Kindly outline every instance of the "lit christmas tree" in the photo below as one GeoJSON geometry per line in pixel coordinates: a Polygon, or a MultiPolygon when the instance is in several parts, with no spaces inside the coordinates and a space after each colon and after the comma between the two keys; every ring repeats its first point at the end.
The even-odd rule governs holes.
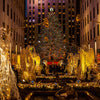
{"type": "Polygon", "coordinates": [[[63,34],[62,25],[60,24],[58,19],[53,12],[52,10],[48,15],[48,18],[45,18],[46,21],[44,22],[46,22],[45,25],[42,26],[41,33],[39,37],[38,45],[38,49],[41,57],[44,61],[44,59],[49,60],[54,60],[63,59],[65,54],[66,48],[65,44],[63,40],[64,38],[63,34]]]}

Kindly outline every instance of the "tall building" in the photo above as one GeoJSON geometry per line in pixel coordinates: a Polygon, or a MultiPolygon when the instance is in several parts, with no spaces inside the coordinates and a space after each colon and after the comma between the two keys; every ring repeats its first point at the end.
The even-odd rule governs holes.
{"type": "MultiPolygon", "coordinates": [[[[21,48],[24,47],[24,29],[20,27],[24,26],[24,7],[23,3],[24,5],[24,0],[0,0],[0,27],[1,29],[1,27],[6,28],[7,32],[8,33],[9,33],[12,39],[11,45],[12,49],[12,53],[20,53],[21,48]]],[[[4,32],[6,31],[0,30],[0,33],[6,33],[4,32]]]]}
{"type": "Polygon", "coordinates": [[[76,29],[76,40],[77,46],[80,46],[80,0],[76,0],[76,27],[75,25],[76,29]]]}
{"type": "Polygon", "coordinates": [[[25,42],[25,46],[30,45],[32,45],[36,43],[34,42],[38,40],[38,36],[40,33],[41,26],[34,26],[34,24],[39,23],[41,23],[42,22],[44,18],[46,18],[49,12],[50,12],[50,8],[53,8],[54,10],[55,15],[59,18],[59,22],[61,23],[63,27],[63,32],[66,40],[67,38],[68,42],[77,44],[76,41],[77,43],[76,27],[75,28],[76,24],[76,0],[26,0],[26,15],[25,13],[26,18],[25,22],[26,26],[25,33],[25,39],[24,37],[25,42]]]}
{"type": "Polygon", "coordinates": [[[80,6],[81,12],[80,16],[81,14],[81,18],[80,33],[80,41],[81,45],[86,44],[88,44],[89,49],[90,47],[94,49],[95,54],[95,58],[97,59],[97,55],[100,54],[100,0],[81,0],[81,4],[80,6]]]}

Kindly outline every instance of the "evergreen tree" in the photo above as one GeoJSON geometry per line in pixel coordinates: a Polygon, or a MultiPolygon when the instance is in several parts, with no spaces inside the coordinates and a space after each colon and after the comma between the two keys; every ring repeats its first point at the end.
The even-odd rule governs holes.
{"type": "Polygon", "coordinates": [[[63,58],[66,50],[65,42],[64,44],[63,38],[64,38],[63,34],[62,25],[60,24],[58,19],[52,11],[48,14],[47,20],[48,18],[48,23],[44,26],[42,26],[41,33],[39,37],[38,45],[38,49],[41,57],[43,59],[47,59],[45,60],[50,59],[51,59],[51,58],[55,60],[60,59],[62,59],[62,56],[63,58]]]}

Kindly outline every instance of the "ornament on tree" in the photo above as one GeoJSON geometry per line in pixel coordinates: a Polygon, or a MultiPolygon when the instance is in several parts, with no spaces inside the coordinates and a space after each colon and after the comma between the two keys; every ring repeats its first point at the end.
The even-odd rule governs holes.
{"type": "Polygon", "coordinates": [[[48,41],[48,37],[44,37],[45,41],[48,41]]]}

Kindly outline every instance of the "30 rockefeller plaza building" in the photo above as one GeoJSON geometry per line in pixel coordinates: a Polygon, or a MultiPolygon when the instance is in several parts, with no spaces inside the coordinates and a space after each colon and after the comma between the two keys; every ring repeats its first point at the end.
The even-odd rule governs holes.
{"type": "Polygon", "coordinates": [[[25,15],[26,19],[25,20],[26,27],[25,32],[25,36],[24,40],[25,42],[25,46],[29,45],[28,44],[32,45],[33,43],[34,45],[37,40],[38,42],[38,37],[40,33],[41,26],[35,26],[34,28],[34,24],[40,23],[44,21],[42,20],[45,18],[47,18],[49,11],[50,13],[50,8],[52,8],[55,10],[53,11],[56,16],[59,20],[60,23],[62,24],[63,30],[64,39],[67,39],[68,42],[73,43],[77,45],[79,45],[79,26],[77,30],[77,28],[76,15],[77,17],[76,9],[77,11],[76,6],[76,0],[25,0],[26,4],[25,13],[26,11],[25,15]],[[27,29],[27,26],[31,26],[29,27],[27,29]]]}

